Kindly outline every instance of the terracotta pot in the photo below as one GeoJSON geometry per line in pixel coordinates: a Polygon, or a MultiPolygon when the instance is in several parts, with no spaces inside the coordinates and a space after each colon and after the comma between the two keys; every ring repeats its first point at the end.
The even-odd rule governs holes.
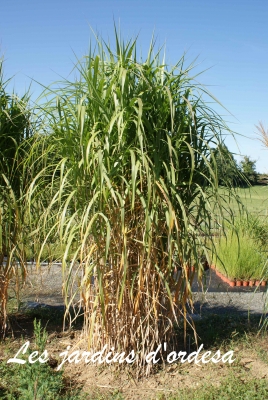
{"type": "Polygon", "coordinates": [[[220,272],[219,271],[218,275],[220,279],[225,280],[225,276],[220,272]]]}
{"type": "Polygon", "coordinates": [[[264,279],[261,283],[262,288],[263,287],[266,286],[267,283],[264,279]]]}
{"type": "Polygon", "coordinates": [[[260,280],[255,280],[255,286],[259,286],[260,284],[260,280]]]}
{"type": "Polygon", "coordinates": [[[240,280],[236,280],[236,286],[241,287],[242,285],[242,281],[240,280]]]}
{"type": "Polygon", "coordinates": [[[243,282],[243,286],[248,286],[249,285],[249,281],[248,280],[244,280],[243,282]]]}
{"type": "Polygon", "coordinates": [[[230,280],[229,283],[229,284],[231,287],[235,287],[236,286],[236,282],[234,280],[230,280]]]}
{"type": "Polygon", "coordinates": [[[255,282],[255,280],[250,280],[249,282],[249,286],[252,287],[254,286],[255,282]]]}

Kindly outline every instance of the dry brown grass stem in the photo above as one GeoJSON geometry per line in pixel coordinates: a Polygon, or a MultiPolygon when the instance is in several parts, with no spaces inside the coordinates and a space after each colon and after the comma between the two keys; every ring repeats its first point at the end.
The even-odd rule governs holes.
{"type": "Polygon", "coordinates": [[[258,129],[257,136],[258,134],[258,139],[262,142],[265,147],[268,148],[268,128],[266,131],[262,122],[259,122],[259,125],[256,125],[257,131],[258,129]]]}

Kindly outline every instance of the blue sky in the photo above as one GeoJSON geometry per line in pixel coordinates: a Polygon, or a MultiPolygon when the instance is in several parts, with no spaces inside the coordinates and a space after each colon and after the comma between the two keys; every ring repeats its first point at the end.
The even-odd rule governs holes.
{"type": "MultiPolygon", "coordinates": [[[[249,155],[252,159],[257,160],[257,172],[268,172],[268,152],[257,139],[255,126],[261,120],[268,129],[268,4],[268,0],[190,0],[186,1],[176,0],[116,0],[112,1],[106,0],[22,0],[0,0],[0,55],[4,55],[5,60],[4,73],[7,78],[15,74],[12,86],[21,96],[28,87],[32,77],[46,86],[61,77],[67,77],[71,71],[75,60],[75,54],[80,57],[87,52],[91,33],[90,26],[105,39],[113,38],[113,21],[120,24],[122,36],[128,38],[139,35],[138,42],[143,52],[147,49],[154,30],[158,47],[166,43],[166,61],[173,65],[186,50],[189,63],[198,56],[196,72],[211,68],[199,77],[199,81],[208,86],[210,90],[234,116],[228,115],[225,111],[221,110],[232,129],[239,134],[236,138],[239,147],[228,137],[227,144],[233,152],[249,155]]],[[[37,97],[41,90],[37,83],[32,83],[33,98],[37,97]]]]}

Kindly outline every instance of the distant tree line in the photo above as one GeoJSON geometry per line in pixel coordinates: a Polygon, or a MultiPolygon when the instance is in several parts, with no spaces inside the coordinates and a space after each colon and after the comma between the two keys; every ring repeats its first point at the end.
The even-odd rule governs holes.
{"type": "Polygon", "coordinates": [[[222,142],[214,151],[214,161],[217,165],[218,181],[220,185],[225,186],[246,187],[251,185],[262,184],[267,184],[268,177],[264,175],[257,173],[256,168],[256,160],[252,160],[250,157],[245,155],[239,164],[235,159],[233,153],[229,151],[228,147],[222,142]]]}

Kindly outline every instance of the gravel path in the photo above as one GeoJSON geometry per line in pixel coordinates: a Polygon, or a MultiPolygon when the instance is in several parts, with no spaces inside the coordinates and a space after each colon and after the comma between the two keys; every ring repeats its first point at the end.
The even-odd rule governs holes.
{"type": "Polygon", "coordinates": [[[223,314],[236,313],[243,314],[247,315],[248,313],[253,314],[263,314],[268,312],[268,298],[267,293],[263,292],[237,292],[235,293],[231,292],[209,292],[204,294],[200,293],[194,293],[194,301],[195,313],[197,318],[203,315],[208,314],[223,314]]]}
{"type": "MultiPolygon", "coordinates": [[[[206,292],[202,292],[195,281],[193,286],[194,292],[194,314],[192,314],[195,318],[199,318],[209,313],[210,314],[242,313],[261,314],[268,311],[268,292],[265,288],[257,291],[252,288],[234,288],[237,290],[231,290],[227,285],[222,283],[213,271],[206,271],[206,277],[207,285],[206,292]]],[[[57,306],[63,306],[62,289],[62,272],[60,264],[54,264],[50,269],[45,265],[41,266],[41,275],[33,264],[28,266],[29,273],[21,293],[21,300],[25,306],[32,307],[38,307],[38,305],[57,306]]]]}

